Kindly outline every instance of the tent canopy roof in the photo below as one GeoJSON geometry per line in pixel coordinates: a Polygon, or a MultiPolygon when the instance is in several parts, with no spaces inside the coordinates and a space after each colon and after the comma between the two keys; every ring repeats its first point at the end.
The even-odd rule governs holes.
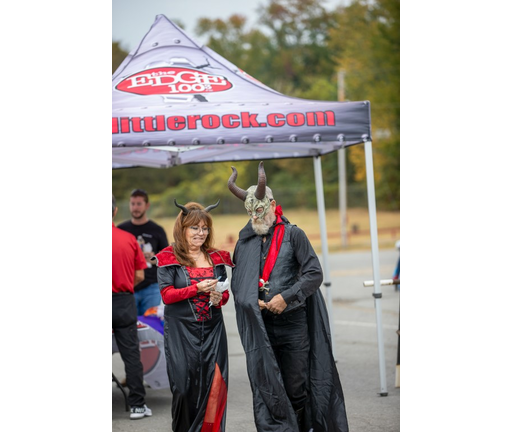
{"type": "Polygon", "coordinates": [[[252,77],[207,47],[198,44],[180,28],[163,15],[158,15],[154,23],[137,48],[129,54],[112,76],[112,152],[114,168],[133,166],[166,167],[187,163],[308,157],[330,153],[343,147],[371,140],[370,105],[368,101],[354,102],[333,102],[299,99],[280,94],[252,77]]]}

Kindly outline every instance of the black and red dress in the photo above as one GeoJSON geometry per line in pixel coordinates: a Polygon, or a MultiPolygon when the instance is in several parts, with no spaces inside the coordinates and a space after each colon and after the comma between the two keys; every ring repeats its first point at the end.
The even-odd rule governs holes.
{"type": "Polygon", "coordinates": [[[226,266],[233,267],[229,252],[218,250],[208,251],[213,263],[213,267],[196,268],[180,265],[174,253],[171,245],[156,255],[158,269],[157,274],[162,298],[165,305],[164,327],[165,352],[172,399],[172,427],[174,432],[216,432],[225,430],[227,393],[228,385],[228,356],[227,339],[221,307],[228,301],[229,291],[225,291],[219,306],[211,306],[209,293],[198,293],[197,284],[205,279],[220,278],[220,282],[227,278],[226,266]]]}

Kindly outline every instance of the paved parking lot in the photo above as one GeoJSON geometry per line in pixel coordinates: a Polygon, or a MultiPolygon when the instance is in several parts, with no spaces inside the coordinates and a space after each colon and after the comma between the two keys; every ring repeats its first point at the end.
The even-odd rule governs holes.
{"type": "MultiPolygon", "coordinates": [[[[375,300],[372,294],[373,288],[363,288],[363,281],[373,279],[371,253],[365,252],[336,253],[329,256],[330,279],[333,285],[329,288],[332,301],[332,314],[334,350],[345,398],[348,420],[351,432],[398,432],[400,428],[400,387],[395,387],[398,346],[399,292],[392,286],[382,286],[383,297],[379,300],[382,314],[382,330],[384,350],[387,396],[381,396],[381,376],[379,362],[375,300]]],[[[236,326],[234,302],[230,301],[224,308],[224,316],[228,335],[230,372],[228,396],[226,432],[256,432],[252,411],[252,395],[246,371],[245,357],[236,326]]],[[[154,413],[152,417],[134,421],[124,409],[124,401],[121,391],[112,383],[112,432],[131,431],[171,431],[171,395],[168,389],[154,390],[147,387],[147,403],[154,413]]],[[[380,251],[379,256],[381,279],[391,278],[399,253],[394,249],[380,251]]],[[[113,372],[120,378],[124,377],[124,366],[116,353],[113,357],[113,372]]],[[[324,297],[328,298],[326,288],[322,287],[324,297]]]]}

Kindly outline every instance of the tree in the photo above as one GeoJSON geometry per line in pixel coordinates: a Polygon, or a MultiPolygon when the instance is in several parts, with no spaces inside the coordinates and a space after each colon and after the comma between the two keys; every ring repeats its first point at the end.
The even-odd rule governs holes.
{"type": "Polygon", "coordinates": [[[260,81],[283,94],[314,99],[316,95],[327,96],[331,100],[336,100],[336,86],[332,84],[332,77],[335,72],[335,60],[327,45],[330,27],[334,24],[332,15],[325,10],[321,4],[324,0],[272,0],[261,10],[259,18],[260,29],[248,29],[246,17],[239,15],[233,15],[226,20],[203,18],[199,20],[196,31],[199,35],[208,37],[206,45],[260,81]]]}
{"type": "MultiPolygon", "coordinates": [[[[370,100],[372,112],[372,131],[374,147],[374,164],[377,200],[381,208],[398,209],[400,196],[400,11],[400,0],[382,0],[374,1],[356,0],[349,6],[338,10],[336,16],[337,26],[331,29],[329,45],[332,50],[338,53],[338,67],[345,71],[345,92],[348,100],[370,100]]],[[[355,168],[355,181],[362,182],[366,178],[365,167],[364,150],[360,145],[350,149],[349,157],[355,168]]]]}
{"type": "Polygon", "coordinates": [[[268,6],[261,11],[259,21],[266,29],[269,36],[269,51],[272,58],[270,68],[274,77],[279,76],[283,81],[291,83],[293,87],[292,93],[304,90],[306,81],[309,77],[325,77],[333,73],[335,63],[328,46],[329,30],[333,24],[332,15],[326,11],[322,4],[322,0],[271,0],[268,6]]]}
{"type": "Polygon", "coordinates": [[[263,82],[266,77],[266,67],[269,57],[269,53],[267,47],[269,38],[257,29],[247,29],[247,18],[241,15],[232,15],[225,21],[220,19],[200,18],[195,29],[196,33],[202,36],[208,36],[207,46],[234,64],[247,73],[263,82]],[[259,62],[254,60],[259,58],[259,62]]]}
{"type": "Polygon", "coordinates": [[[128,53],[124,51],[121,47],[119,42],[114,42],[113,40],[112,45],[112,74],[115,74],[114,73],[128,54],[128,53]]]}
{"type": "MultiPolygon", "coordinates": [[[[249,28],[245,16],[233,15],[226,20],[201,18],[195,29],[196,34],[207,37],[207,46],[264,84],[284,94],[306,99],[337,100],[337,70],[342,67],[346,73],[345,93],[349,100],[370,100],[372,109],[372,126],[377,203],[379,208],[393,210],[399,208],[400,190],[400,136],[399,61],[400,39],[399,0],[355,0],[349,7],[341,7],[334,12],[327,12],[322,5],[323,0],[270,0],[260,13],[259,28],[249,28]]],[[[193,194],[201,194],[204,183],[212,186],[212,192],[224,200],[229,200],[229,193],[224,186],[230,173],[230,163],[192,164],[174,167],[170,170],[146,169],[113,170],[113,192],[125,197],[135,187],[146,188],[151,195],[157,195],[169,205],[173,205],[171,196],[187,199],[193,194]],[[203,180],[196,185],[198,177],[203,180]]],[[[265,167],[274,187],[278,185],[284,206],[315,206],[313,163],[310,158],[270,160],[265,162],[265,167]]],[[[364,190],[366,179],[364,149],[361,145],[348,148],[347,177],[349,193],[349,206],[364,205],[364,190]]],[[[338,203],[338,177],[337,154],[323,156],[324,189],[327,207],[336,207],[338,203]]],[[[242,184],[252,185],[256,162],[238,162],[237,166],[242,184]]],[[[113,42],[113,72],[126,56],[117,42],[113,42]]]]}

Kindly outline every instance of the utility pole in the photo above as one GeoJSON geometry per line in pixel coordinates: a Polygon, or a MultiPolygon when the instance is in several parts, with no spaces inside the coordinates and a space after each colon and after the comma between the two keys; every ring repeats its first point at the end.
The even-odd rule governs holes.
{"type": "MultiPolygon", "coordinates": [[[[343,248],[347,248],[348,244],[347,231],[347,194],[346,171],[346,157],[344,143],[342,148],[338,150],[339,190],[339,205],[341,229],[341,240],[343,248]]],[[[338,72],[338,101],[343,102],[345,99],[345,84],[344,86],[345,71],[341,68],[338,72]]]]}

